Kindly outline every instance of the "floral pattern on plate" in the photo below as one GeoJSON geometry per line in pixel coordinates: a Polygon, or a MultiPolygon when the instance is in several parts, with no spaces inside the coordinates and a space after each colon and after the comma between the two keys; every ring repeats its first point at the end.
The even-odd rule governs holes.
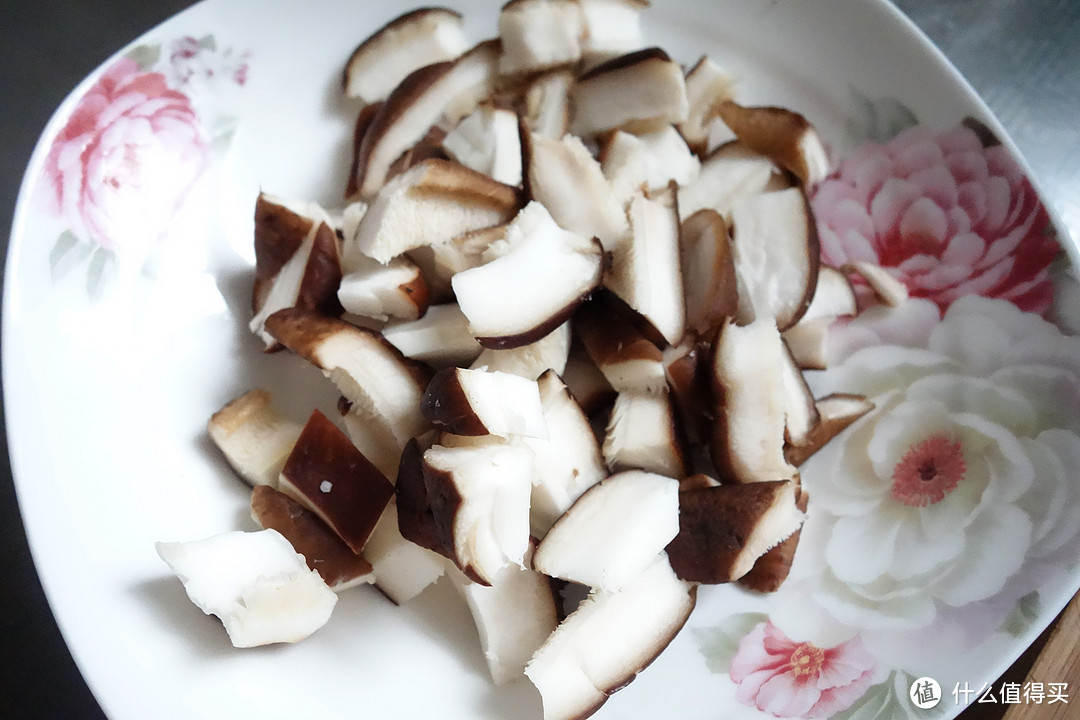
{"type": "Polygon", "coordinates": [[[79,99],[67,121],[52,142],[44,167],[44,182],[39,186],[46,210],[66,225],[49,255],[55,278],[76,266],[85,265],[87,291],[92,298],[98,295],[120,259],[140,267],[169,233],[190,192],[209,167],[212,153],[227,150],[236,122],[226,115],[208,123],[212,110],[197,111],[198,97],[222,81],[242,86],[247,82],[248,55],[228,48],[220,51],[211,34],[198,40],[187,35],[167,45],[139,45],[107,67],[93,85],[79,99]]]}
{"type": "Polygon", "coordinates": [[[1080,487],[1068,470],[1080,463],[1080,422],[1070,410],[1080,399],[1080,340],[1043,318],[1059,291],[1073,287],[1054,264],[1061,254],[1046,211],[1016,161],[980,124],[970,121],[944,132],[902,122],[894,139],[862,145],[811,193],[825,263],[836,267],[858,259],[885,266],[912,296],[896,308],[876,305],[868,288],[862,288],[860,315],[835,322],[829,333],[829,370],[806,373],[816,397],[844,391],[867,395],[876,407],[799,468],[811,503],[790,577],[771,599],[771,613],[747,613],[699,633],[698,644],[713,672],[726,673],[736,686],[735,700],[775,717],[889,718],[910,716],[909,684],[921,675],[927,658],[972,652],[997,633],[1022,634],[1038,606],[1040,586],[1076,564],[1080,538],[1080,487]]]}

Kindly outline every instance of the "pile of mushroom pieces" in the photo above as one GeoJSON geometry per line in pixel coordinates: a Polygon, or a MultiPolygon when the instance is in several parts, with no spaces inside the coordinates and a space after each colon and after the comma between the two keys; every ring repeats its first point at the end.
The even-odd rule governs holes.
{"type": "Polygon", "coordinates": [[[739,583],[753,592],[775,591],[788,572],[808,504],[797,468],[812,453],[872,407],[859,395],[812,396],[802,370],[825,367],[828,325],[858,310],[852,276],[890,303],[904,292],[874,267],[823,267],[807,191],[830,171],[826,151],[810,122],[791,109],[739,105],[732,79],[706,56],[687,69],[641,38],[642,0],[512,0],[498,14],[498,37],[473,45],[454,11],[428,7],[399,17],[361,43],[344,68],[343,91],[359,105],[344,208],[334,212],[262,193],[255,207],[256,267],[250,327],[270,351],[288,349],[320,368],[342,395],[333,421],[316,409],[304,425],[277,412],[267,389],[253,390],[220,410],[209,422],[210,434],[237,472],[253,486],[252,513],[260,525],[279,531],[334,590],[371,583],[395,603],[407,602],[444,575],[458,588],[473,614],[494,683],[527,676],[541,692],[546,719],[587,717],[656,657],[688,619],[700,584],[739,583]]]}

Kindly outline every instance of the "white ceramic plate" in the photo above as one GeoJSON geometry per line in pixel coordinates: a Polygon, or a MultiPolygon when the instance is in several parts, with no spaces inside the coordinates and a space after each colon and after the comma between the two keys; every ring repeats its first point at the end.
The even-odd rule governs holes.
{"type": "MultiPolygon", "coordinates": [[[[3,367],[12,460],[31,547],[56,615],[82,672],[112,719],[319,717],[539,718],[540,698],[526,681],[497,689],[490,684],[468,612],[443,582],[400,609],[369,588],[344,593],[328,626],[302,644],[235,651],[216,620],[199,613],[155,554],[154,541],[198,538],[250,525],[246,493],[204,436],[205,421],[224,402],[253,386],[273,387],[284,410],[301,419],[315,406],[332,411],[334,394],[317,373],[289,354],[264,355],[246,329],[252,264],[252,209],[257,190],[338,205],[346,171],[353,114],[338,92],[341,65],[357,42],[405,6],[340,0],[271,4],[248,0],[209,0],[164,23],[113,58],[71,94],[48,125],[30,164],[18,206],[7,270],[3,367]]],[[[1077,482],[1065,471],[1080,459],[1080,340],[1066,336],[1075,286],[1054,266],[1053,226],[1006,147],[986,147],[958,124],[973,115],[1001,139],[1005,134],[959,76],[887,2],[862,0],[702,0],[657,4],[647,13],[647,37],[686,63],[706,53],[736,76],[742,102],[784,104],[814,121],[836,158],[859,157],[815,197],[827,260],[878,258],[924,297],[883,319],[869,315],[836,333],[839,363],[813,386],[872,394],[879,408],[803,469],[813,505],[791,578],[774,597],[753,596],[734,587],[703,587],[688,627],[650,668],[598,712],[600,718],[826,717],[899,718],[917,714],[907,694],[914,679],[927,675],[940,682],[942,701],[932,713],[951,716],[1014,660],[1079,587],[1076,563],[1080,517],[1077,482]],[[922,125],[883,151],[866,148],[916,122],[922,125]],[[1056,327],[1037,317],[1053,301],[1056,327]]],[[[495,2],[460,2],[473,38],[495,32],[495,2]]]]}

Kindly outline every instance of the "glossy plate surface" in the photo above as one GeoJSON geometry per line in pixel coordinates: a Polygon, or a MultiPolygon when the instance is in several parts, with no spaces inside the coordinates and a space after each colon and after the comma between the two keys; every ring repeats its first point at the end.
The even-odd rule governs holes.
{"type": "MultiPolygon", "coordinates": [[[[400,609],[368,587],[344,593],[328,626],[300,645],[235,651],[217,621],[195,609],[154,551],[154,541],[195,539],[231,529],[252,529],[246,488],[234,478],[204,433],[209,414],[253,386],[272,388],[283,410],[301,420],[316,406],[331,415],[336,396],[317,372],[288,354],[264,355],[247,326],[253,261],[251,216],[257,191],[340,206],[356,109],[339,97],[340,68],[359,40],[407,7],[340,0],[268,5],[252,0],[209,0],[174,18],[124,49],[72,93],[45,130],[24,182],[10,248],[4,304],[3,373],[13,469],[32,550],[56,616],[90,686],[113,719],[343,717],[540,718],[540,698],[527,682],[493,688],[466,608],[444,581],[400,609]]],[[[889,266],[914,298],[893,313],[874,311],[833,330],[834,368],[810,378],[817,395],[842,390],[870,395],[878,408],[802,468],[812,505],[791,578],[775,596],[756,596],[734,587],[703,587],[688,626],[658,660],[598,712],[598,718],[949,717],[964,707],[953,688],[978,690],[1012,662],[1076,591],[1080,506],[1080,339],[1074,338],[1080,298],[1048,216],[1002,130],[966,84],[889,4],[868,0],[705,0],[657,4],[647,12],[646,38],[686,64],[706,53],[737,78],[740,102],[791,106],[815,123],[840,169],[813,193],[826,262],[867,260],[889,266]],[[934,711],[920,712],[907,696],[915,678],[936,678],[943,698],[934,711]]],[[[476,41],[495,33],[496,3],[457,2],[476,41]]]]}

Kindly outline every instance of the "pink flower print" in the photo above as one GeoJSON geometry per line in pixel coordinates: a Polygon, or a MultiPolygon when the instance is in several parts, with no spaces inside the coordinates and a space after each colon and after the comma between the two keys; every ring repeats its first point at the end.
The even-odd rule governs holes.
{"type": "Polygon", "coordinates": [[[212,81],[218,78],[228,79],[242,87],[247,83],[249,67],[249,52],[236,53],[231,47],[219,51],[212,35],[200,39],[190,36],[185,36],[172,42],[169,55],[169,64],[179,84],[184,85],[196,81],[212,81]]]}
{"type": "Polygon", "coordinates": [[[865,146],[815,189],[812,200],[819,228],[822,259],[833,266],[860,260],[882,265],[905,284],[913,296],[931,299],[944,311],[956,299],[965,295],[978,295],[1009,300],[1025,311],[1043,312],[1049,307],[1053,291],[1048,266],[1059,252],[1046,211],[1025,175],[1004,146],[995,143],[989,134],[963,125],[942,134],[921,125],[901,133],[884,146],[873,144],[865,146]]]}
{"type": "Polygon", "coordinates": [[[853,705],[872,684],[878,664],[863,648],[857,637],[831,648],[822,648],[809,643],[794,642],[769,621],[757,624],[740,642],[729,671],[730,678],[738,685],[736,697],[739,702],[777,717],[792,718],[826,718],[853,705]]]}
{"type": "Polygon", "coordinates": [[[65,221],[76,237],[111,250],[123,250],[137,246],[145,248],[163,236],[184,197],[205,167],[207,148],[198,117],[185,95],[169,88],[159,72],[140,72],[136,63],[125,57],[113,64],[83,96],[53,142],[45,163],[44,175],[50,209],[65,221]]]}
{"type": "Polygon", "coordinates": [[[957,487],[965,475],[966,469],[961,442],[942,434],[935,434],[911,446],[893,469],[892,497],[902,504],[915,507],[924,507],[941,501],[946,495],[957,487]]]}

